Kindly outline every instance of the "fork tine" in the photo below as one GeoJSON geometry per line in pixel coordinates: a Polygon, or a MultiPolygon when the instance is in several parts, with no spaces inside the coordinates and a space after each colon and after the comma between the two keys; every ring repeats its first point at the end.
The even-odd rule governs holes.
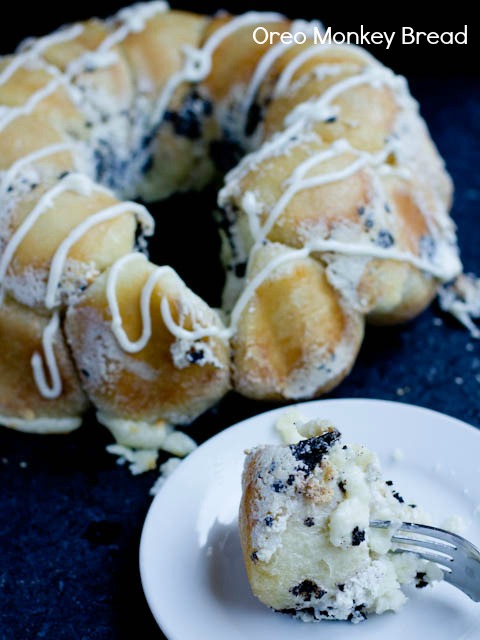
{"type": "Polygon", "coordinates": [[[414,523],[403,522],[396,526],[398,523],[385,520],[372,520],[369,525],[374,528],[389,528],[393,526],[395,530],[393,536],[397,531],[406,532],[414,532],[420,535],[428,536],[437,540],[441,540],[445,543],[450,545],[455,548],[461,547],[465,548],[467,547],[473,552],[479,553],[477,548],[471,543],[464,538],[452,532],[436,527],[414,523]]]}
{"type": "Polygon", "coordinates": [[[409,549],[398,548],[394,550],[393,549],[393,553],[404,553],[413,554],[420,558],[433,563],[440,565],[440,568],[448,572],[452,571],[452,567],[447,565],[453,563],[453,559],[433,553],[420,551],[409,549]]]}
{"type": "Polygon", "coordinates": [[[403,522],[398,530],[418,533],[418,534],[432,537],[438,540],[439,539],[446,543],[458,548],[458,544],[464,540],[462,537],[443,529],[431,526],[412,523],[403,522]]]}
{"type": "Polygon", "coordinates": [[[419,539],[413,538],[394,535],[392,538],[392,541],[398,544],[399,543],[406,544],[412,546],[417,546],[422,548],[426,548],[431,550],[436,551],[447,556],[449,560],[452,559],[451,553],[456,551],[456,547],[440,542],[435,542],[431,540],[425,539],[419,539]]]}
{"type": "Polygon", "coordinates": [[[414,523],[402,523],[383,520],[372,520],[369,525],[374,528],[392,529],[392,541],[399,546],[392,552],[413,554],[420,558],[435,563],[444,571],[444,577],[445,581],[460,589],[475,602],[480,602],[480,550],[474,545],[463,537],[445,530],[425,525],[421,525],[414,523]],[[420,539],[415,535],[409,537],[408,534],[417,534],[424,538],[420,539]],[[398,535],[405,532],[406,536],[398,535]]]}
{"type": "Polygon", "coordinates": [[[480,551],[475,545],[465,538],[452,532],[439,528],[413,523],[402,523],[402,524],[397,531],[415,532],[421,535],[429,536],[436,541],[440,540],[449,545],[451,545],[451,552],[458,551],[467,555],[478,562],[480,562],[480,551]]]}

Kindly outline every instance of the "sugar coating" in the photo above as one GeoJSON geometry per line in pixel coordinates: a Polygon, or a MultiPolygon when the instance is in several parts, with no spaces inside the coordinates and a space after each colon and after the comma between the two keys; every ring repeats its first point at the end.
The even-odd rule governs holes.
{"type": "Polygon", "coordinates": [[[399,610],[406,600],[401,585],[412,584],[422,587],[443,576],[438,567],[413,555],[392,553],[391,537],[395,529],[395,524],[389,529],[374,529],[369,526],[371,519],[430,523],[428,515],[416,506],[406,504],[391,482],[383,479],[377,456],[362,445],[341,443],[341,434],[326,421],[311,421],[300,427],[311,437],[289,445],[263,445],[248,452],[244,470],[241,521],[248,522],[246,538],[242,540],[250,582],[255,595],[267,605],[280,612],[291,614],[304,621],[331,619],[359,622],[371,614],[399,610]]]}

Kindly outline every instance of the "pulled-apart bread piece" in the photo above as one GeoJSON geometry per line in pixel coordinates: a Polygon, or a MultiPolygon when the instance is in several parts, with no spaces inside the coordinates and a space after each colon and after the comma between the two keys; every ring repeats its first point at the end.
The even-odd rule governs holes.
{"type": "Polygon", "coordinates": [[[60,325],[62,320],[58,311],[50,318],[15,302],[7,297],[0,306],[0,342],[1,346],[0,367],[0,423],[19,430],[34,433],[65,433],[79,427],[88,403],[60,325]],[[33,375],[26,375],[30,370],[33,375]]]}
{"type": "Polygon", "coordinates": [[[326,392],[348,373],[353,364],[363,337],[364,316],[353,309],[343,297],[339,295],[329,282],[322,264],[307,255],[290,259],[292,250],[282,244],[271,243],[257,249],[251,256],[243,297],[246,302],[242,310],[237,304],[238,317],[233,340],[234,384],[236,389],[250,397],[277,399],[305,396],[312,397],[326,392]],[[262,282],[255,287],[257,278],[262,282]]]}
{"type": "Polygon", "coordinates": [[[229,346],[222,337],[223,326],[218,315],[190,290],[170,267],[156,267],[140,253],[131,253],[118,260],[110,269],[101,275],[75,305],[70,306],[65,323],[67,336],[79,370],[83,387],[98,411],[99,420],[110,428],[119,441],[130,446],[155,448],[155,431],[160,426],[160,440],[164,423],[187,424],[225,394],[229,387],[229,346]],[[219,335],[212,335],[212,324],[219,335]]]}
{"type": "Polygon", "coordinates": [[[406,504],[390,482],[383,480],[378,458],[364,446],[342,443],[340,432],[324,421],[310,421],[301,426],[298,431],[306,438],[290,445],[262,445],[247,453],[243,477],[243,493],[240,509],[240,533],[246,568],[252,591],[263,603],[277,611],[293,615],[305,622],[326,619],[359,622],[372,613],[380,614],[386,611],[397,611],[407,599],[400,587],[409,583],[421,587],[443,576],[438,566],[407,553],[401,554],[393,553],[391,539],[395,521],[425,521],[429,518],[420,508],[406,504]],[[370,529],[369,522],[376,519],[393,521],[392,529],[370,529]]]}

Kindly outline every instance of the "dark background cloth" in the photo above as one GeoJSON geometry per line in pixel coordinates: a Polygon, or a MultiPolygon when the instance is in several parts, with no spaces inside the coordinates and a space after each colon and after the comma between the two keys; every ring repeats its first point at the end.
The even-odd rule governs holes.
{"type": "MultiPolygon", "coordinates": [[[[143,598],[138,571],[138,547],[142,524],[151,500],[148,491],[157,476],[154,472],[133,478],[126,467],[119,467],[104,448],[112,440],[105,429],[97,425],[92,414],[81,429],[67,436],[31,436],[0,428],[0,640],[107,640],[121,638],[162,639],[143,598]]],[[[389,53],[379,46],[370,50],[397,71],[407,74],[413,94],[420,101],[422,113],[455,181],[456,191],[453,215],[459,227],[459,241],[466,270],[480,272],[480,175],[480,88],[476,47],[478,29],[459,4],[452,8],[442,27],[434,26],[435,15],[424,19],[405,7],[392,17],[393,6],[387,2],[390,16],[383,16],[367,6],[356,14],[340,2],[306,9],[308,2],[284,3],[260,2],[235,4],[226,2],[175,2],[173,6],[209,13],[223,6],[233,12],[251,9],[280,10],[294,17],[317,18],[343,31],[365,25],[367,29],[391,30],[411,25],[419,30],[457,30],[469,23],[469,46],[393,47],[389,53]]],[[[442,411],[480,427],[480,344],[435,305],[405,327],[369,328],[353,373],[327,397],[370,397],[409,402],[442,411]]],[[[159,263],[172,264],[191,287],[212,304],[218,304],[222,281],[217,235],[209,214],[215,199],[214,190],[208,190],[201,196],[181,195],[152,208],[157,217],[157,235],[152,245],[152,257],[159,263]]],[[[94,2],[89,0],[58,7],[58,3],[43,1],[27,7],[23,2],[5,7],[0,25],[0,51],[8,52],[25,36],[44,33],[68,21],[110,13],[121,6],[116,2],[94,2]]],[[[232,393],[193,424],[189,432],[200,442],[221,429],[272,406],[243,399],[232,393]]],[[[391,432],[392,446],[398,435],[391,432]]]]}

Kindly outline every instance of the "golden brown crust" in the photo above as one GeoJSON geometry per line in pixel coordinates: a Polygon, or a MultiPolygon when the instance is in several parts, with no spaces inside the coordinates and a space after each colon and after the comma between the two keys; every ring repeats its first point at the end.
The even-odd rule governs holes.
{"type": "MultiPolygon", "coordinates": [[[[311,257],[289,263],[275,272],[256,290],[241,317],[233,344],[234,385],[241,393],[250,397],[273,400],[306,398],[321,395],[337,384],[351,370],[363,336],[363,319],[361,315],[348,307],[328,281],[323,266],[311,257]]],[[[253,277],[273,257],[286,252],[286,246],[272,245],[257,251],[251,264],[249,278],[253,277]]]]}
{"type": "MultiPolygon", "coordinates": [[[[43,398],[39,395],[31,370],[31,358],[34,353],[42,353],[42,334],[48,322],[47,318],[11,300],[5,300],[0,307],[0,342],[2,354],[0,361],[0,413],[3,418],[16,418],[27,422],[46,418],[45,430],[49,430],[48,419],[78,418],[87,409],[88,403],[81,386],[65,340],[61,332],[55,334],[54,349],[62,382],[62,394],[54,400],[43,398]]],[[[52,428],[56,433],[60,430],[52,428]]]]}
{"type": "MultiPolygon", "coordinates": [[[[387,230],[395,240],[395,248],[420,257],[421,241],[429,233],[424,214],[416,201],[421,199],[434,209],[433,201],[436,196],[447,211],[450,204],[451,184],[447,175],[438,165],[436,154],[422,127],[411,132],[423,154],[425,162],[431,161],[430,175],[399,177],[379,172],[376,168],[364,167],[340,180],[298,191],[288,202],[265,237],[269,240],[300,248],[314,236],[328,238],[344,226],[350,230],[349,241],[352,245],[366,237],[369,208],[375,191],[385,199],[379,205],[390,213],[386,228],[376,230],[381,233],[387,230]]],[[[392,89],[364,84],[349,89],[335,98],[335,105],[341,115],[332,122],[318,122],[311,127],[315,137],[289,145],[288,152],[274,154],[243,173],[238,186],[229,200],[238,212],[237,226],[246,234],[245,245],[250,247],[253,242],[246,227],[246,215],[242,203],[245,192],[252,192],[264,207],[258,221],[263,225],[281,197],[296,167],[304,160],[330,148],[333,141],[346,140],[356,153],[346,151],[329,160],[321,162],[309,172],[308,176],[322,176],[347,168],[355,159],[358,150],[369,153],[380,152],[385,146],[385,140],[394,134],[399,108],[392,89]]],[[[430,303],[438,284],[434,278],[414,267],[397,261],[372,259],[358,283],[358,298],[355,302],[374,322],[399,322],[413,317],[430,303]]],[[[358,73],[358,59],[349,50],[319,52],[300,68],[301,73],[323,62],[346,68],[345,72],[317,80],[310,78],[299,87],[277,97],[268,104],[262,129],[262,138],[267,139],[283,127],[284,120],[294,108],[325,93],[328,89],[358,73]]],[[[290,59],[286,54],[277,63],[273,75],[280,73],[290,59]]],[[[378,168],[392,165],[389,156],[378,168]]],[[[393,159],[393,168],[398,167],[393,159]]]]}
{"type": "Polygon", "coordinates": [[[251,588],[254,594],[259,598],[259,593],[256,587],[256,577],[262,568],[252,561],[252,555],[255,551],[251,544],[251,532],[255,524],[254,513],[255,511],[254,506],[258,501],[260,497],[256,484],[257,461],[259,454],[255,453],[246,460],[243,474],[242,483],[243,487],[239,511],[239,528],[240,540],[244,559],[244,563],[251,588]]]}
{"type": "MultiPolygon", "coordinates": [[[[200,318],[200,325],[207,326],[212,322],[220,323],[206,304],[185,287],[182,281],[171,271],[158,280],[150,301],[150,311],[152,322],[152,334],[145,347],[137,353],[124,353],[111,329],[112,318],[106,294],[108,272],[99,277],[78,303],[70,308],[67,314],[66,331],[86,392],[98,410],[111,417],[155,423],[159,420],[183,424],[188,423],[221,397],[229,388],[229,357],[228,346],[218,338],[204,339],[187,348],[192,351],[192,362],[184,361],[182,368],[174,364],[172,350],[176,341],[165,325],[161,311],[162,298],[167,297],[174,321],[186,329],[192,329],[192,317],[200,318]],[[181,308],[187,315],[180,320],[181,308]],[[203,347],[206,353],[199,357],[203,347]],[[211,359],[208,363],[207,348],[211,359]]],[[[137,340],[142,332],[142,321],[140,312],[141,292],[148,278],[154,272],[154,265],[138,259],[121,272],[115,288],[123,327],[130,340],[137,340]]]]}

